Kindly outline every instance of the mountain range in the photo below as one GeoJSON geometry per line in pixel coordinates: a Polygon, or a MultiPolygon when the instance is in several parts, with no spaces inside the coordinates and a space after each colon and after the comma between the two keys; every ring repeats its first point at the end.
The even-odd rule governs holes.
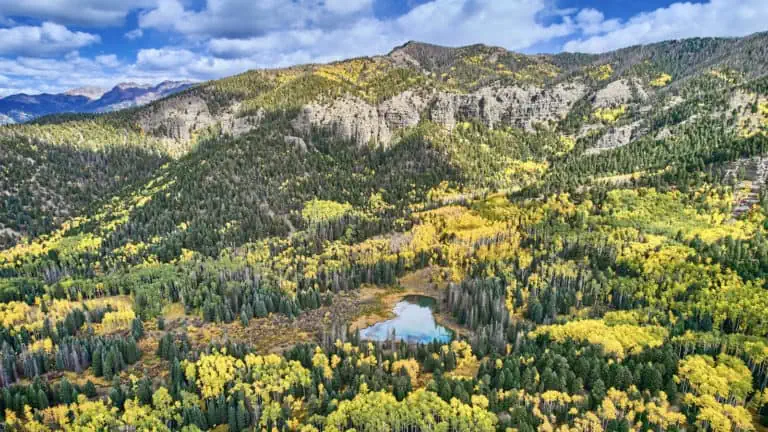
{"type": "Polygon", "coordinates": [[[126,85],[109,91],[78,89],[61,98],[93,108],[76,115],[66,102],[52,102],[60,113],[0,127],[0,421],[14,430],[303,431],[391,430],[532,431],[761,431],[768,423],[768,126],[768,32],[741,38],[696,38],[636,46],[601,54],[526,55],[491,46],[445,47],[411,41],[384,55],[255,71],[195,85],[145,105],[103,113],[96,106],[114,107],[147,94],[126,85]],[[429,343],[436,325],[450,329],[429,343]],[[419,303],[417,319],[406,314],[419,303]]]}
{"type": "Polygon", "coordinates": [[[131,107],[143,105],[183,90],[189,88],[194,83],[186,81],[166,81],[156,85],[143,85],[132,83],[122,83],[109,90],[96,87],[86,87],[74,89],[58,94],[40,94],[36,95],[18,94],[10,95],[0,99],[0,124],[22,123],[46,115],[69,113],[99,113],[113,111],[131,107]]]}
{"type": "MultiPolygon", "coordinates": [[[[561,188],[553,180],[562,181],[562,169],[583,174],[593,158],[610,159],[639,148],[654,148],[642,158],[659,153],[654,141],[676,139],[697,122],[713,118],[735,136],[754,136],[766,128],[762,107],[768,64],[768,33],[739,38],[697,38],[632,47],[603,54],[525,55],[483,45],[452,48],[410,41],[385,55],[324,64],[255,71],[192,86],[188,83],[163,83],[155,87],[121,85],[103,94],[94,89],[76,90],[67,95],[13,96],[0,100],[5,112],[14,104],[31,117],[43,115],[42,106],[58,112],[75,112],[75,107],[93,113],[171,93],[178,93],[138,108],[82,117],[63,115],[45,116],[36,121],[0,128],[6,167],[29,167],[16,178],[7,173],[0,178],[0,191],[10,197],[0,214],[0,228],[13,238],[46,231],[128,186],[136,187],[161,175],[154,170],[168,161],[184,180],[197,184],[204,178],[220,189],[219,199],[232,180],[259,189],[271,183],[255,184],[225,167],[247,159],[227,160],[228,152],[291,148],[304,164],[343,141],[341,156],[369,148],[387,152],[389,158],[414,158],[391,173],[416,166],[418,159],[441,171],[452,170],[465,187],[501,189],[561,188]],[[403,154],[402,142],[425,142],[421,156],[403,154]],[[481,136],[463,145],[462,130],[472,124],[480,128],[481,136]],[[222,164],[193,165],[212,149],[211,157],[222,164]],[[483,142],[490,140],[505,157],[496,157],[483,142]],[[26,149],[30,141],[37,142],[37,152],[26,149]],[[270,137],[253,143],[253,135],[270,137]]],[[[274,201],[277,190],[263,191],[256,202],[253,189],[225,203],[226,207],[268,205],[277,231],[287,226],[281,221],[302,207],[297,198],[274,201]]],[[[661,154],[646,167],[656,169],[664,162],[661,154]]],[[[246,229],[243,239],[262,235],[246,229]]],[[[209,229],[226,222],[206,220],[209,229]]],[[[182,223],[184,213],[176,213],[172,219],[182,223]]],[[[359,201],[361,197],[344,195],[346,200],[359,201]]]]}

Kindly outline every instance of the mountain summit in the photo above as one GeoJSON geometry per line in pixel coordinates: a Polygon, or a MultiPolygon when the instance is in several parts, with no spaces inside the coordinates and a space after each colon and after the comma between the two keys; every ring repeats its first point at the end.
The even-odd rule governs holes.
{"type": "Polygon", "coordinates": [[[83,96],[88,98],[92,100],[96,100],[100,98],[103,94],[107,92],[107,89],[102,88],[93,86],[87,86],[68,90],[61,94],[71,96],[83,96]]]}

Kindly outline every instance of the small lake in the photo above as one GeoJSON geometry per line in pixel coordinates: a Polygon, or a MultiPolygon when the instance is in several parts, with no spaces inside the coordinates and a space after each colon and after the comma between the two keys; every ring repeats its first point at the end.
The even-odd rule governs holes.
{"type": "Polygon", "coordinates": [[[393,311],[396,317],[389,320],[377,323],[360,331],[360,339],[383,341],[390,340],[393,330],[397,339],[412,343],[429,343],[436,339],[440,342],[449,342],[453,337],[453,331],[437,324],[433,314],[438,302],[433,298],[424,296],[412,295],[406,297],[395,305],[393,311]]]}

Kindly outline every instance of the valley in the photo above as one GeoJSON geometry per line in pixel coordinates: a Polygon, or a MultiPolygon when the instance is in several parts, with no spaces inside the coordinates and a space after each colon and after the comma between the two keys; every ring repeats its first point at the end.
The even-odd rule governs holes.
{"type": "Polygon", "coordinates": [[[696,38],[632,47],[602,54],[525,55],[486,45],[451,48],[410,41],[385,55],[246,73],[196,85],[147,105],[102,114],[54,115],[0,128],[0,416],[8,430],[310,431],[762,431],[768,424],[768,219],[765,184],[768,143],[768,33],[739,38],[696,38]],[[396,323],[414,337],[405,342],[378,327],[411,306],[416,320],[396,323]]]}

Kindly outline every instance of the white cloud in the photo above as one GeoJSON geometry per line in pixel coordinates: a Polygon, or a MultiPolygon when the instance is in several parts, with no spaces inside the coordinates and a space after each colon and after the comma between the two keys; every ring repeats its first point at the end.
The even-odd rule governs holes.
{"type": "Polygon", "coordinates": [[[39,26],[19,26],[0,30],[0,55],[28,55],[43,56],[56,54],[69,51],[100,42],[99,35],[81,32],[72,32],[62,25],[46,22],[39,26]]]}
{"type": "Polygon", "coordinates": [[[346,25],[356,17],[372,15],[373,0],[257,0],[207,0],[205,8],[201,10],[186,9],[181,0],[159,0],[156,8],[142,12],[139,16],[139,24],[141,28],[152,28],[180,33],[189,37],[206,38],[240,38],[257,37],[277,31],[317,28],[328,29],[346,25]]]}
{"type": "Polygon", "coordinates": [[[503,2],[488,0],[436,0],[416,7],[403,16],[388,20],[382,20],[369,16],[358,17],[350,23],[331,29],[314,28],[308,29],[286,29],[271,32],[265,35],[247,38],[213,38],[208,45],[210,52],[217,57],[230,58],[259,58],[259,63],[269,66],[285,66],[297,62],[320,62],[364,55],[381,54],[409,40],[416,40],[454,46],[481,43],[504,46],[509,49],[523,49],[540,42],[567,35],[577,30],[571,19],[562,19],[550,25],[541,24],[539,19],[542,14],[557,15],[558,11],[546,0],[507,0],[503,2]]]}
{"type": "Polygon", "coordinates": [[[305,26],[321,8],[317,1],[301,0],[295,1],[273,0],[208,0],[205,10],[199,11],[186,10],[180,0],[160,0],[157,8],[141,14],[138,21],[142,28],[154,28],[162,30],[170,30],[190,36],[207,37],[223,36],[228,37],[238,37],[255,35],[286,28],[300,28],[305,26]]]}
{"type": "Polygon", "coordinates": [[[621,24],[620,20],[615,19],[605,20],[605,17],[603,13],[595,9],[589,8],[580,10],[575,17],[575,21],[580,30],[586,35],[593,35],[613,31],[619,28],[621,24]]]}
{"type": "Polygon", "coordinates": [[[157,49],[153,48],[151,49],[143,49],[138,52],[137,57],[137,66],[153,70],[166,70],[183,66],[195,61],[199,56],[190,50],[171,48],[163,48],[157,49]]]}
{"type": "Polygon", "coordinates": [[[4,16],[30,17],[62,23],[92,26],[120,25],[131,11],[140,8],[147,8],[155,6],[156,0],[0,0],[0,10],[4,16]]]}
{"type": "Polygon", "coordinates": [[[126,39],[133,40],[138,39],[143,37],[143,30],[140,28],[136,28],[138,29],[135,29],[125,33],[124,36],[126,39]]]}
{"type": "Polygon", "coordinates": [[[513,50],[558,46],[566,39],[565,49],[596,52],[637,44],[690,36],[743,35],[768,28],[768,0],[710,0],[705,4],[683,3],[637,15],[627,20],[609,19],[599,9],[563,9],[558,7],[565,0],[430,0],[412,8],[402,16],[383,18],[374,15],[373,0],[0,0],[1,16],[26,18],[25,22],[51,21],[38,26],[27,25],[4,28],[0,17],[0,56],[17,58],[0,58],[0,94],[14,88],[59,91],[84,85],[111,86],[120,81],[152,83],[167,79],[211,79],[236,74],[252,68],[279,67],[312,62],[324,62],[365,55],[383,54],[409,40],[454,46],[482,43],[501,46],[513,50]],[[99,42],[99,35],[73,31],[57,23],[75,23],[85,25],[118,25],[135,12],[139,26],[123,35],[130,40],[142,38],[148,28],[168,33],[160,39],[146,37],[142,42],[157,44],[138,51],[134,64],[109,53],[89,58],[80,57],[77,49],[99,42]]]}
{"type": "Polygon", "coordinates": [[[369,9],[373,6],[373,0],[325,0],[325,6],[330,12],[344,15],[345,14],[356,13],[364,10],[369,9]]]}
{"type": "Polygon", "coordinates": [[[211,79],[236,74],[252,68],[265,66],[255,60],[246,58],[236,58],[230,59],[220,58],[199,54],[187,49],[170,47],[155,49],[144,49],[139,51],[136,64],[129,68],[128,72],[138,75],[145,74],[174,77],[173,79],[211,79]]]}
{"type": "Polygon", "coordinates": [[[99,64],[106,67],[111,68],[115,68],[120,66],[120,62],[115,54],[110,54],[108,55],[100,55],[95,57],[95,61],[99,64]]]}
{"type": "Polygon", "coordinates": [[[105,63],[111,64],[111,55],[99,56],[92,58],[81,57],[74,53],[64,59],[19,57],[12,59],[7,59],[0,57],[0,75],[9,78],[6,82],[0,81],[0,96],[17,93],[23,93],[34,94],[43,92],[52,93],[58,93],[73,88],[85,86],[95,86],[109,88],[120,82],[134,82],[140,84],[155,84],[165,80],[197,79],[191,72],[181,71],[177,69],[167,70],[155,70],[136,65],[121,65],[117,69],[105,63]]]}
{"type": "Polygon", "coordinates": [[[674,3],[668,7],[637,15],[622,23],[612,23],[600,20],[593,14],[591,24],[585,27],[595,32],[584,31],[589,37],[567,42],[563,48],[567,51],[603,52],[628,46],[691,37],[742,36],[768,29],[768,0],[711,0],[706,3],[674,3]]]}

